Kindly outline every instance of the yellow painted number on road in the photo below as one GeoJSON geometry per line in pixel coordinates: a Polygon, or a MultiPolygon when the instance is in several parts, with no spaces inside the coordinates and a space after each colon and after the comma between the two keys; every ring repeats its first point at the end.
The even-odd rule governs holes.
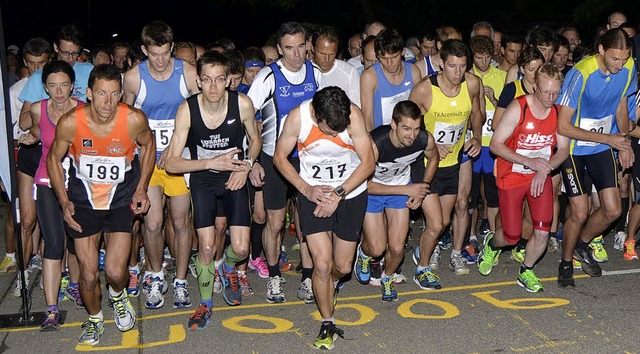
{"type": "Polygon", "coordinates": [[[104,351],[120,349],[132,349],[130,348],[145,349],[168,344],[181,342],[186,339],[186,333],[183,325],[180,324],[170,325],[169,336],[168,340],[141,344],[139,341],[139,330],[132,330],[122,333],[121,345],[112,346],[102,346],[94,347],[86,345],[82,345],[78,344],[75,349],[78,351],[104,351]]]}
{"type": "Polygon", "coordinates": [[[559,298],[544,298],[540,297],[524,298],[518,298],[505,300],[501,300],[494,297],[491,295],[498,293],[498,289],[493,291],[489,291],[472,293],[472,295],[477,297],[497,307],[507,309],[524,309],[528,310],[552,308],[566,305],[570,303],[568,300],[559,298]]]}
{"type": "Polygon", "coordinates": [[[447,302],[429,299],[413,299],[415,300],[408,301],[398,306],[397,312],[404,318],[427,319],[447,319],[455,317],[459,315],[460,313],[459,309],[454,305],[447,302]],[[412,307],[417,304],[426,304],[433,305],[439,308],[445,312],[441,315],[434,315],[418,314],[413,312],[412,307]]]}
{"type": "MultiPolygon", "coordinates": [[[[336,310],[341,309],[351,309],[356,311],[359,315],[357,319],[353,321],[341,320],[336,318],[336,325],[351,326],[357,326],[366,324],[374,320],[379,313],[367,306],[362,305],[358,304],[339,304],[336,306],[336,310]]],[[[318,321],[322,320],[319,311],[314,311],[316,312],[311,313],[314,319],[318,321]]],[[[336,313],[341,314],[344,312],[342,311],[336,313]]]]}
{"type": "Polygon", "coordinates": [[[285,332],[289,330],[293,327],[293,322],[280,318],[257,315],[247,315],[245,316],[236,316],[222,321],[222,325],[228,329],[238,332],[246,333],[267,334],[271,334],[285,332]],[[242,324],[243,321],[255,321],[268,322],[274,326],[271,328],[260,328],[250,327],[242,324]]]}

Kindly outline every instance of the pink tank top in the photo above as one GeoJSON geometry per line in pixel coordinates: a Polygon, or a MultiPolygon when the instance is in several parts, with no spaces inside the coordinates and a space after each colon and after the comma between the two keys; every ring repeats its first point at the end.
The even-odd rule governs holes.
{"type": "MultiPolygon", "coordinates": [[[[49,153],[51,146],[55,137],[56,125],[51,120],[48,115],[47,107],[48,99],[46,99],[41,101],[40,107],[41,113],[41,117],[39,122],[40,134],[40,138],[42,145],[42,154],[36,171],[34,180],[36,184],[51,187],[49,181],[46,162],[48,153],[49,153]]],[[[65,185],[66,187],[67,176],[70,162],[68,160],[67,155],[64,156],[63,163],[65,178],[65,185]]],[[[78,102],[78,106],[83,103],[78,102]]]]}

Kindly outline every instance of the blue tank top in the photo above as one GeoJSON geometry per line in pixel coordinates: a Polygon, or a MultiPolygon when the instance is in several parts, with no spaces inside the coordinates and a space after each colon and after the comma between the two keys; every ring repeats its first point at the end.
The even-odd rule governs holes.
{"type": "Polygon", "coordinates": [[[405,73],[403,81],[398,85],[393,85],[388,81],[383,72],[380,63],[373,64],[377,77],[377,87],[374,93],[374,128],[383,125],[389,125],[391,121],[393,109],[398,102],[409,99],[410,93],[414,85],[412,76],[411,63],[403,62],[405,73]]]}
{"type": "MultiPolygon", "coordinates": [[[[299,84],[293,84],[288,81],[280,69],[276,62],[269,65],[274,75],[275,89],[272,95],[271,99],[273,106],[269,104],[264,107],[262,111],[263,125],[263,151],[269,155],[273,155],[276,140],[280,133],[282,125],[282,119],[294,108],[298,106],[306,100],[312,99],[318,88],[315,78],[313,68],[313,64],[308,60],[305,61],[306,72],[304,81],[299,84]],[[266,132],[269,132],[268,137],[264,136],[266,132]]],[[[294,156],[297,156],[297,150],[294,150],[294,156]]]]}
{"type": "Polygon", "coordinates": [[[438,73],[438,72],[433,65],[433,64],[430,58],[432,57],[430,56],[424,56],[425,66],[427,70],[427,75],[425,76],[437,75],[438,73]]]}
{"type": "Polygon", "coordinates": [[[151,74],[147,66],[148,59],[139,64],[140,82],[140,87],[136,99],[134,103],[134,107],[141,109],[147,116],[149,120],[149,126],[153,131],[155,136],[157,153],[157,159],[163,150],[167,147],[174,129],[175,116],[179,106],[189,95],[189,91],[185,80],[183,60],[174,58],[174,66],[172,74],[167,80],[161,81],[156,80],[151,74]]]}

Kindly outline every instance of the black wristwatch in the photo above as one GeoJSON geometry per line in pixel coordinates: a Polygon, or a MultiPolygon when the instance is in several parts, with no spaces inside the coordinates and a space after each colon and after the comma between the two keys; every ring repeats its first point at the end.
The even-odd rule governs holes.
{"type": "Polygon", "coordinates": [[[342,187],[344,186],[340,185],[334,188],[334,193],[340,197],[340,198],[344,198],[346,195],[346,190],[342,187]]]}

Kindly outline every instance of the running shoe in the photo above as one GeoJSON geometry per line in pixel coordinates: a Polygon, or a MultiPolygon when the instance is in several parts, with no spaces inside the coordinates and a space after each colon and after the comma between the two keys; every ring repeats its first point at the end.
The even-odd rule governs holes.
{"type": "Polygon", "coordinates": [[[592,277],[598,277],[602,275],[602,271],[597,261],[593,258],[591,250],[592,249],[588,248],[586,250],[576,247],[574,255],[577,255],[581,263],[581,267],[583,271],[592,277]]]}
{"type": "Polygon", "coordinates": [[[526,256],[526,252],[525,248],[520,248],[517,246],[511,250],[511,259],[521,264],[523,264],[526,256]]]}
{"type": "Polygon", "coordinates": [[[620,251],[624,251],[624,245],[627,235],[624,231],[618,231],[614,237],[614,241],[613,248],[616,250],[620,251]]]}
{"type": "Polygon", "coordinates": [[[477,254],[475,249],[473,245],[469,244],[461,251],[462,258],[466,261],[467,265],[477,264],[477,254]]]}
{"type": "Polygon", "coordinates": [[[104,330],[104,321],[90,318],[81,325],[83,330],[81,335],[78,342],[82,345],[87,345],[94,346],[98,344],[100,337],[104,330]]]}
{"type": "Polygon", "coordinates": [[[423,290],[434,290],[441,289],[441,285],[439,281],[439,277],[432,271],[431,267],[427,267],[421,272],[416,272],[416,273],[413,279],[416,284],[423,290]]]}
{"type": "Polygon", "coordinates": [[[573,269],[581,269],[582,267],[581,263],[577,256],[574,254],[572,258],[573,258],[572,262],[573,266],[573,269]]]}
{"type": "Polygon", "coordinates": [[[525,289],[526,291],[534,293],[544,291],[544,288],[542,284],[539,279],[531,269],[528,269],[518,275],[517,284],[525,289]]]}
{"type": "Polygon", "coordinates": [[[242,296],[248,296],[253,294],[254,293],[245,271],[238,271],[238,278],[240,285],[242,296]]]}
{"type": "Polygon", "coordinates": [[[382,300],[386,302],[397,301],[398,297],[397,292],[395,288],[394,281],[393,277],[384,277],[381,279],[381,283],[380,287],[382,292],[382,300]]]}
{"type": "Polygon", "coordinates": [[[65,294],[65,290],[68,285],[69,281],[69,275],[67,274],[63,274],[61,277],[59,293],[58,297],[58,301],[62,301],[68,298],[66,296],[65,294]]]}
{"type": "Polygon", "coordinates": [[[311,304],[315,302],[315,297],[313,293],[312,282],[312,278],[308,278],[303,281],[300,284],[297,294],[298,299],[302,300],[307,304],[311,304]]]}
{"type": "Polygon", "coordinates": [[[174,301],[173,308],[189,308],[193,305],[190,299],[186,281],[184,282],[178,282],[174,280],[173,285],[173,293],[174,301]]]}
{"type": "Polygon", "coordinates": [[[554,253],[558,250],[559,246],[558,240],[554,237],[549,237],[548,242],[547,248],[548,252],[553,253],[554,253]]]}
{"type": "Polygon", "coordinates": [[[266,299],[268,303],[285,303],[285,298],[283,290],[281,286],[282,284],[280,276],[275,276],[273,277],[269,277],[267,284],[267,294],[266,299]]]}
{"type": "MultiPolygon", "coordinates": [[[[15,278],[14,282],[14,286],[13,295],[16,297],[21,297],[21,292],[22,288],[21,283],[22,285],[20,273],[17,274],[19,275],[15,278]]],[[[28,293],[29,291],[29,273],[25,271],[24,276],[25,274],[25,279],[26,289],[28,293]]]]}
{"type": "Polygon", "coordinates": [[[84,308],[84,304],[81,297],[79,289],[79,285],[73,286],[75,287],[69,286],[65,287],[64,292],[67,298],[74,301],[76,307],[80,308],[84,308]]]}
{"type": "Polygon", "coordinates": [[[60,322],[59,324],[60,317],[58,312],[48,311],[47,311],[45,320],[44,321],[41,325],[40,330],[40,332],[44,332],[57,331],[60,329],[60,322]]]}
{"type": "Polygon", "coordinates": [[[476,256],[479,253],[480,249],[480,244],[478,240],[476,239],[471,239],[469,242],[469,243],[474,249],[476,256]]]}
{"type": "Polygon", "coordinates": [[[201,304],[189,318],[188,325],[191,331],[202,330],[206,328],[208,324],[212,322],[212,313],[206,304],[201,304]]]}
{"type": "Polygon", "coordinates": [[[439,267],[440,262],[441,258],[441,250],[439,247],[435,247],[435,248],[431,256],[429,261],[429,265],[433,270],[437,270],[439,267]]]}
{"type": "Polygon", "coordinates": [[[223,298],[226,303],[230,306],[236,306],[242,304],[242,290],[241,292],[238,276],[238,271],[235,267],[230,271],[226,271],[224,262],[222,262],[219,267],[218,270],[224,288],[223,293],[223,298]]]}
{"type": "Polygon", "coordinates": [[[635,240],[629,240],[624,242],[624,249],[625,251],[623,255],[625,260],[636,260],[638,259],[638,255],[635,249],[635,240]]]}
{"type": "Polygon", "coordinates": [[[17,267],[16,259],[14,258],[9,257],[5,257],[1,263],[0,264],[0,274],[2,274],[11,273],[16,271],[17,267]]]}
{"type": "Polygon", "coordinates": [[[373,259],[372,257],[367,256],[362,252],[361,247],[361,243],[357,249],[356,261],[354,263],[354,273],[358,282],[365,285],[369,284],[371,276],[370,266],[373,259]]]}
{"type": "Polygon", "coordinates": [[[370,272],[369,285],[375,287],[379,287],[380,285],[380,280],[382,273],[382,266],[383,268],[382,262],[374,259],[373,258],[370,262],[370,272]]]}
{"type": "Polygon", "coordinates": [[[145,274],[142,281],[142,293],[144,294],[148,294],[151,289],[151,274],[149,273],[145,273],[145,274]]]}
{"type": "Polygon", "coordinates": [[[344,338],[344,331],[336,326],[333,322],[322,322],[320,332],[317,338],[314,342],[314,347],[318,349],[322,349],[327,350],[333,349],[335,340],[339,337],[344,338]]]}
{"type": "Polygon", "coordinates": [[[395,284],[403,284],[407,282],[407,278],[406,277],[403,273],[401,267],[398,267],[395,272],[393,277],[394,283],[395,284]]]}
{"type": "Polygon", "coordinates": [[[265,257],[258,257],[254,260],[251,256],[249,258],[248,267],[256,272],[260,278],[267,279],[269,276],[268,268],[265,257]]]}
{"type": "Polygon", "coordinates": [[[441,238],[439,242],[438,243],[438,247],[443,250],[445,250],[450,249],[452,245],[452,241],[451,228],[447,227],[443,233],[441,238]]]}
{"type": "Polygon", "coordinates": [[[140,276],[139,271],[133,270],[129,270],[129,282],[127,288],[127,292],[129,297],[138,297],[140,292],[139,287],[140,280],[140,276]]]}
{"type": "Polygon", "coordinates": [[[604,263],[608,261],[608,256],[607,252],[604,247],[603,237],[601,235],[595,238],[588,244],[591,249],[592,258],[599,263],[604,263]]]}
{"type": "Polygon", "coordinates": [[[413,261],[416,266],[418,266],[420,261],[420,247],[419,245],[414,248],[414,250],[412,256],[413,261]]]}
{"type": "Polygon", "coordinates": [[[575,287],[575,282],[573,276],[573,267],[570,265],[563,267],[561,262],[559,269],[559,273],[557,283],[558,281],[558,286],[563,287],[572,286],[570,287],[575,287]]]}
{"type": "Polygon", "coordinates": [[[190,272],[193,277],[197,279],[197,272],[196,263],[196,259],[198,256],[197,252],[190,257],[190,259],[188,267],[190,272]]]}
{"type": "Polygon", "coordinates": [[[104,249],[100,249],[99,252],[99,257],[98,261],[99,261],[98,265],[99,271],[103,271],[105,270],[105,266],[106,252],[104,249]]]}
{"type": "Polygon", "coordinates": [[[135,324],[136,320],[136,314],[131,304],[126,290],[123,290],[119,296],[115,297],[109,296],[109,305],[113,308],[114,312],[114,318],[116,326],[121,332],[127,331],[133,328],[135,324]]]}
{"type": "Polygon", "coordinates": [[[150,309],[158,309],[164,306],[164,295],[168,290],[168,284],[166,280],[159,277],[150,277],[150,288],[148,292],[146,297],[145,306],[150,309]]]}
{"type": "Polygon", "coordinates": [[[33,255],[29,263],[29,271],[40,270],[42,270],[42,259],[40,255],[41,254],[36,253],[38,254],[33,255]]]}
{"type": "Polygon", "coordinates": [[[469,274],[470,270],[469,269],[465,264],[466,263],[463,259],[461,255],[462,254],[452,254],[450,262],[449,267],[450,270],[456,273],[456,275],[465,275],[469,274]]]}
{"type": "Polygon", "coordinates": [[[220,293],[222,292],[224,287],[217,267],[215,270],[213,289],[213,292],[216,293],[220,293]]]}
{"type": "Polygon", "coordinates": [[[497,265],[501,249],[495,250],[490,246],[490,241],[494,236],[494,232],[490,232],[485,239],[483,248],[478,257],[478,270],[481,275],[489,275],[491,272],[493,267],[497,265]]]}
{"type": "Polygon", "coordinates": [[[279,266],[281,271],[284,272],[288,271],[294,268],[292,264],[288,262],[287,255],[286,251],[282,250],[281,251],[279,261],[279,266]]]}

